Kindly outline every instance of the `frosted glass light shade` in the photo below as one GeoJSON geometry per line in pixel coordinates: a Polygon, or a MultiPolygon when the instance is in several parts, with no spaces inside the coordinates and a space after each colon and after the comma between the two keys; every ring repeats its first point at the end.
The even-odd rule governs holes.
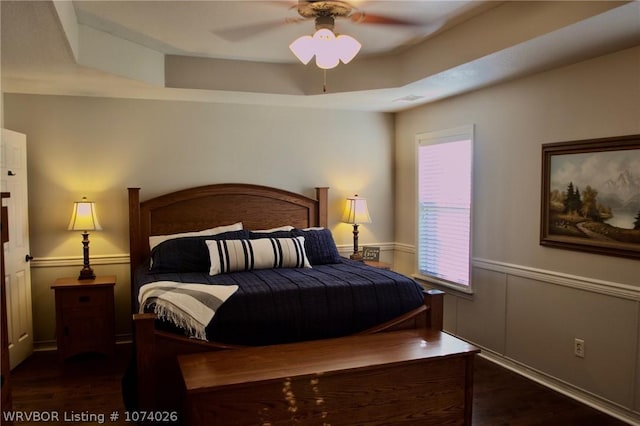
{"type": "Polygon", "coordinates": [[[313,37],[307,35],[299,38],[290,44],[289,48],[300,61],[304,64],[308,64],[315,54],[315,51],[313,37]]]}
{"type": "Polygon", "coordinates": [[[326,69],[331,69],[336,67],[340,61],[346,64],[352,60],[357,54],[361,48],[361,44],[353,37],[344,35],[337,36],[329,29],[324,28],[317,31],[313,36],[303,36],[297,39],[290,45],[290,49],[299,60],[306,65],[315,54],[316,60],[316,64],[319,68],[326,69]]]}
{"type": "Polygon", "coordinates": [[[337,54],[341,61],[345,64],[349,63],[357,54],[360,51],[361,45],[356,39],[350,36],[346,35],[340,35],[336,38],[337,54]]]}

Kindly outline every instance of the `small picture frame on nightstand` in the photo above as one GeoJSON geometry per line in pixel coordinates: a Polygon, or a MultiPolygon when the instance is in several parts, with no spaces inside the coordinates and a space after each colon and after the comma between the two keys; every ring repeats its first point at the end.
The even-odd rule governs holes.
{"type": "Polygon", "coordinates": [[[379,261],[380,255],[380,247],[372,246],[366,246],[368,247],[363,247],[363,260],[366,261],[379,261]]]}

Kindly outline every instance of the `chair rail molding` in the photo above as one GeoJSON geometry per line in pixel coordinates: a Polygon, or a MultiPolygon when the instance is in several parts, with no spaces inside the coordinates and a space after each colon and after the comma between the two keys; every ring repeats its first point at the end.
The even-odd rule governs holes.
{"type": "MultiPolygon", "coordinates": [[[[46,268],[55,267],[78,266],[83,266],[83,256],[65,256],[63,257],[34,257],[31,263],[31,268],[46,268]]],[[[122,254],[98,255],[91,255],[91,264],[100,265],[109,265],[130,264],[129,254],[127,252],[122,254]]]]}
{"type": "Polygon", "coordinates": [[[516,276],[541,281],[545,283],[558,285],[592,292],[636,301],[640,301],[640,288],[625,284],[610,281],[600,280],[557,272],[519,265],[512,264],[485,259],[474,258],[472,262],[473,267],[504,273],[508,275],[516,276]]]}
{"type": "MultiPolygon", "coordinates": [[[[640,301],[640,287],[609,281],[596,279],[547,270],[481,258],[472,258],[472,267],[498,272],[504,273],[508,275],[532,279],[546,283],[558,285],[631,300],[640,301]]],[[[396,242],[395,247],[396,251],[415,255],[416,251],[415,246],[396,242]]]]}
{"type": "MultiPolygon", "coordinates": [[[[640,301],[640,287],[609,281],[595,279],[520,265],[480,258],[472,258],[473,267],[507,274],[553,284],[636,301],[640,301]]],[[[41,268],[74,266],[83,265],[83,258],[79,256],[65,256],[63,257],[35,257],[31,262],[31,268],[41,268]]],[[[101,265],[112,265],[129,264],[129,253],[98,255],[92,255],[91,260],[92,264],[101,265]]],[[[379,243],[375,245],[380,247],[382,252],[396,251],[415,255],[415,246],[401,243],[379,243]]],[[[339,252],[344,253],[351,249],[349,245],[342,245],[338,247],[339,252]]]]}

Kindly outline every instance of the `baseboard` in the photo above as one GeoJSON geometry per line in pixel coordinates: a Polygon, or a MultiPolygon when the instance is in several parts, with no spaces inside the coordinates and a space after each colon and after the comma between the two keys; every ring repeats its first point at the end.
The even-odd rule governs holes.
{"type": "Polygon", "coordinates": [[[528,367],[527,366],[473,343],[481,348],[481,352],[479,356],[531,380],[577,401],[631,425],[636,425],[640,424],[640,414],[619,405],[603,399],[560,380],[528,367]]]}
{"type": "Polygon", "coordinates": [[[55,340],[48,340],[46,341],[40,341],[34,342],[34,352],[49,351],[56,351],[57,349],[57,344],[55,340]]]}
{"type": "MultiPolygon", "coordinates": [[[[54,340],[47,340],[45,341],[40,341],[34,342],[34,352],[47,351],[57,351],[57,342],[54,340]]],[[[125,344],[132,344],[132,335],[130,334],[115,335],[115,341],[116,345],[125,344]]]]}

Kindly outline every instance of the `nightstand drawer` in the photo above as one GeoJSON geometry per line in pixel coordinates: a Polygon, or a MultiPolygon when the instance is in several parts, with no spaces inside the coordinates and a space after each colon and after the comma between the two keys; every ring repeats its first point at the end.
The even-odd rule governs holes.
{"type": "Polygon", "coordinates": [[[96,308],[105,306],[110,302],[110,298],[112,298],[113,292],[107,288],[102,289],[66,289],[59,292],[60,301],[62,308],[83,308],[81,307],[96,308]]]}

